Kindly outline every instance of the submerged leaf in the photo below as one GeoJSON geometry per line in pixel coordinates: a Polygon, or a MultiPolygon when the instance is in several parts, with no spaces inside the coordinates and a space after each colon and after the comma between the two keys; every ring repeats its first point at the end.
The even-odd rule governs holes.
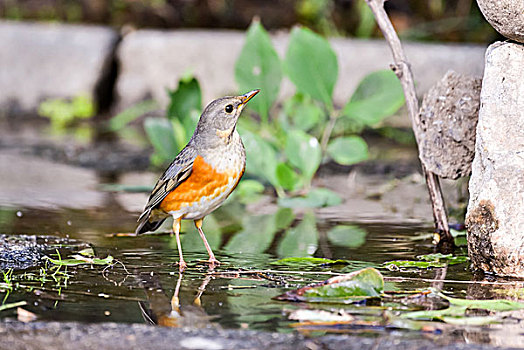
{"type": "Polygon", "coordinates": [[[406,313],[400,316],[403,318],[422,320],[439,320],[450,324],[459,325],[483,325],[501,322],[501,317],[496,315],[482,316],[467,316],[468,310],[483,309],[491,312],[510,311],[524,309],[524,303],[508,300],[480,300],[464,299],[449,297],[441,293],[437,294],[446,300],[451,304],[448,308],[437,310],[419,311],[406,313]]]}
{"type": "Polygon", "coordinates": [[[339,276],[333,277],[323,282],[287,292],[274,298],[278,300],[315,302],[326,302],[349,303],[360,300],[379,297],[384,288],[384,281],[382,276],[379,271],[370,267],[364,269],[355,271],[351,273],[339,276]]]}
{"type": "Polygon", "coordinates": [[[394,266],[401,268],[407,268],[411,267],[424,269],[429,268],[436,267],[434,268],[444,267],[447,265],[452,265],[467,262],[469,258],[466,256],[454,256],[451,254],[447,254],[435,253],[437,254],[420,255],[416,258],[423,261],[415,261],[403,260],[389,261],[384,263],[384,267],[390,269],[394,266]]]}
{"type": "Polygon", "coordinates": [[[470,309],[484,309],[490,311],[511,311],[515,310],[524,309],[524,303],[519,302],[515,301],[502,299],[492,300],[486,300],[464,299],[449,297],[439,293],[440,296],[449,301],[451,305],[461,306],[470,309]]]}

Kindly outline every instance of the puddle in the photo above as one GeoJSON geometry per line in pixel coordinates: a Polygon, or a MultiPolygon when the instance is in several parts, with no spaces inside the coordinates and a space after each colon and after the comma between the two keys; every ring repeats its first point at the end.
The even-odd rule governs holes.
{"type": "MultiPolygon", "coordinates": [[[[363,320],[378,320],[374,327],[340,327],[330,332],[373,336],[386,333],[406,337],[426,337],[465,342],[488,343],[500,346],[511,346],[523,341],[519,313],[508,315],[503,324],[484,326],[455,326],[434,322],[430,331],[389,327],[384,321],[384,311],[389,307],[392,312],[414,310],[411,306],[378,302],[366,304],[336,305],[281,302],[272,298],[288,291],[344,273],[371,266],[378,268],[385,278],[385,291],[420,290],[435,287],[450,297],[484,299],[500,297],[524,298],[522,282],[487,280],[475,282],[466,262],[444,267],[385,269],[382,263],[395,260],[416,260],[417,256],[434,253],[431,238],[432,227],[421,223],[421,218],[430,217],[427,204],[409,195],[410,191],[424,199],[426,195],[423,183],[415,179],[400,184],[395,190],[405,196],[401,201],[393,192],[383,189],[387,177],[339,177],[333,181],[333,187],[354,186],[345,204],[337,208],[325,208],[313,214],[303,211],[296,217],[288,211],[272,212],[271,207],[251,208],[262,216],[243,212],[234,202],[205,221],[204,229],[217,258],[224,263],[212,272],[202,262],[208,256],[191,222],[183,227],[182,245],[189,267],[182,277],[178,274],[176,240],[168,234],[127,237],[115,234],[134,232],[137,214],[145,201],[145,195],[101,192],[99,186],[104,179],[88,169],[59,167],[56,171],[70,174],[68,182],[55,178],[53,170],[39,171],[39,167],[47,168],[46,162],[35,163],[32,158],[27,158],[10,169],[3,168],[5,194],[0,199],[0,234],[52,235],[91,243],[98,258],[113,257],[115,264],[67,266],[51,269],[49,264],[13,272],[0,280],[0,291],[9,281],[15,288],[0,294],[4,305],[21,301],[27,304],[22,307],[44,321],[116,322],[121,323],[152,323],[167,326],[199,328],[237,328],[287,333],[296,331],[288,314],[299,309],[341,310],[363,320]],[[346,260],[344,265],[296,266],[275,263],[280,259],[309,253],[316,257],[346,260]],[[77,188],[76,182],[70,182],[71,177],[84,179],[75,197],[63,196],[68,190],[77,188]],[[24,176],[18,176],[17,166],[26,170],[24,176]],[[413,207],[396,208],[405,202],[413,207]],[[24,188],[25,178],[32,184],[24,188]],[[335,230],[342,225],[343,235],[335,230]],[[20,196],[19,187],[26,191],[20,196]]],[[[144,184],[154,180],[150,173],[136,179],[127,174],[128,184],[144,184]]],[[[16,318],[16,308],[0,311],[0,319],[7,320],[16,318]]],[[[417,305],[427,309],[443,307],[430,301],[417,305]]],[[[301,330],[309,335],[322,335],[325,330],[301,330]]],[[[4,154],[2,159],[20,161],[11,154],[4,154]]]]}
{"type": "MultiPolygon", "coordinates": [[[[103,209],[91,210],[56,210],[22,209],[23,216],[9,215],[13,209],[3,208],[1,226],[13,233],[57,232],[72,238],[92,242],[98,257],[113,256],[118,263],[110,267],[85,265],[70,267],[61,270],[69,275],[66,282],[50,279],[46,281],[20,281],[27,288],[15,290],[4,296],[4,303],[27,301],[25,309],[30,310],[41,320],[94,322],[151,323],[169,326],[240,328],[269,331],[294,332],[287,314],[297,309],[336,308],[341,306],[310,305],[277,301],[271,298],[309,283],[322,281],[336,274],[371,266],[378,267],[386,279],[386,290],[410,290],[437,287],[450,296],[465,298],[482,290],[469,283],[473,278],[465,263],[439,268],[399,271],[390,271],[381,267],[384,262],[394,260],[413,260],[415,256],[433,253],[430,237],[431,227],[416,225],[369,224],[354,225],[364,237],[359,246],[352,247],[337,245],[326,239],[327,233],[333,226],[348,223],[317,220],[315,225],[318,231],[318,247],[314,256],[349,260],[349,266],[316,266],[297,268],[292,266],[272,264],[284,256],[280,251],[286,232],[276,231],[265,252],[258,253],[233,253],[231,247],[235,237],[245,235],[245,240],[253,240],[247,233],[260,227],[245,228],[240,232],[225,232],[214,243],[216,256],[224,264],[210,272],[202,261],[207,258],[204,248],[198,246],[198,234],[191,230],[182,237],[185,257],[190,267],[183,276],[179,275],[176,263],[178,259],[174,237],[167,235],[151,235],[135,237],[115,237],[112,233],[132,231],[135,215],[116,212],[113,218],[99,219],[103,209]],[[178,305],[173,305],[172,296],[178,287],[178,305]]],[[[439,332],[425,336],[467,341],[498,343],[501,338],[496,325],[487,334],[485,327],[451,328],[440,324],[439,332]]],[[[361,317],[380,318],[384,309],[376,306],[342,305],[346,312],[361,317]]],[[[341,329],[336,332],[364,334],[398,331],[380,327],[369,329],[341,329]]],[[[6,310],[0,315],[6,319],[15,317],[15,310],[6,310]]],[[[25,273],[37,273],[37,269],[13,273],[14,279],[25,273]]],[[[418,332],[403,330],[400,334],[408,338],[418,332]]],[[[296,220],[292,226],[300,225],[301,220],[296,220]]]]}

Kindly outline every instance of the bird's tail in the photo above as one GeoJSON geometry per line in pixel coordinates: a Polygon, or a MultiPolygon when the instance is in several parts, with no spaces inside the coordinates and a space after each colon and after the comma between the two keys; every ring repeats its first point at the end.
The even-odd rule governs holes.
{"type": "Polygon", "coordinates": [[[150,221],[151,211],[149,210],[145,210],[141,215],[138,220],[139,224],[136,230],[135,229],[135,234],[138,235],[147,232],[154,231],[159,228],[161,224],[165,221],[165,218],[155,221],[150,221]]]}

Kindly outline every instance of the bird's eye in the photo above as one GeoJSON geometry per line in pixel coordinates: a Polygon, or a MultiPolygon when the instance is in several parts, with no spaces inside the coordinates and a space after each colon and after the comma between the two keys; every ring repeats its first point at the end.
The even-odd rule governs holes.
{"type": "Polygon", "coordinates": [[[226,114],[227,113],[231,113],[233,110],[233,105],[229,104],[225,107],[226,114]]]}

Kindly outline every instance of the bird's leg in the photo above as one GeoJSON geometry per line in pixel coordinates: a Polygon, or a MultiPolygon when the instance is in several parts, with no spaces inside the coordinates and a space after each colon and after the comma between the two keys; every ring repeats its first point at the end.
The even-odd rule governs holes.
{"type": "Polygon", "coordinates": [[[208,242],[202,229],[203,219],[199,219],[194,221],[196,228],[197,228],[206,248],[207,251],[209,255],[209,259],[208,262],[210,267],[214,267],[220,264],[220,263],[216,258],[208,242]]]}
{"type": "Polygon", "coordinates": [[[173,225],[173,231],[175,234],[178,249],[179,255],[179,272],[181,273],[186,269],[187,265],[185,261],[184,261],[181,244],[180,237],[181,218],[174,218],[173,225]]]}
{"type": "Polygon", "coordinates": [[[183,274],[181,273],[179,273],[179,275],[175,289],[173,296],[171,300],[171,310],[176,312],[179,313],[180,313],[180,307],[179,294],[182,280],[183,274]]]}

